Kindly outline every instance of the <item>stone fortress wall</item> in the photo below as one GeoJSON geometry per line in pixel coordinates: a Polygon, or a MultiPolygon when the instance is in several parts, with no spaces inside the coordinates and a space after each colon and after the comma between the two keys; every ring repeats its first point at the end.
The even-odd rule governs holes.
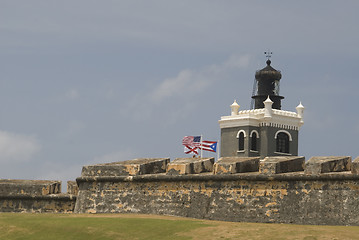
{"type": "Polygon", "coordinates": [[[19,212],[42,213],[46,212],[59,213],[72,213],[75,205],[77,193],[78,194],[76,182],[72,181],[69,181],[67,187],[67,193],[63,194],[61,192],[61,181],[33,180],[14,180],[0,179],[0,212],[19,212]]]}
{"type": "Polygon", "coordinates": [[[214,163],[214,158],[182,158],[171,161],[167,158],[137,159],[121,162],[84,166],[80,177],[76,179],[77,185],[73,182],[68,182],[68,193],[64,194],[60,193],[60,182],[52,181],[0,180],[0,212],[7,212],[121,213],[137,213],[181,216],[193,218],[229,221],[285,223],[331,225],[359,225],[359,157],[352,161],[351,157],[312,157],[307,161],[302,157],[267,157],[263,159],[256,157],[225,157],[214,163]]]}

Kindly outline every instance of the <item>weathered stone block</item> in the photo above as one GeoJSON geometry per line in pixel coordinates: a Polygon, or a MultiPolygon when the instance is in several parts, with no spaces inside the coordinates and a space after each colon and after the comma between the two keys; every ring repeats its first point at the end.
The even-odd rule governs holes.
{"type": "Polygon", "coordinates": [[[170,162],[167,166],[167,174],[170,175],[176,175],[193,174],[197,174],[205,172],[212,172],[213,170],[214,158],[178,158],[170,162]]]}
{"type": "Polygon", "coordinates": [[[169,158],[143,158],[139,159],[109,163],[101,164],[94,165],[84,166],[82,170],[82,176],[129,176],[149,174],[153,174],[162,173],[166,172],[166,167],[169,161],[169,158]]]}
{"type": "Polygon", "coordinates": [[[77,195],[78,193],[78,186],[76,181],[67,181],[67,194],[77,195]]]}
{"type": "Polygon", "coordinates": [[[267,157],[260,161],[259,172],[262,174],[275,174],[291,172],[303,171],[304,170],[305,158],[300,156],[276,156],[274,157],[267,157]]]}
{"type": "Polygon", "coordinates": [[[214,165],[214,174],[231,174],[249,172],[255,172],[259,170],[259,157],[221,157],[214,165]]]}
{"type": "Polygon", "coordinates": [[[61,181],[34,180],[16,180],[8,179],[10,180],[2,179],[4,180],[0,180],[0,195],[43,195],[56,194],[61,193],[61,181]]]}
{"type": "Polygon", "coordinates": [[[193,173],[198,174],[198,173],[207,172],[211,172],[213,171],[214,159],[215,158],[207,158],[203,159],[203,158],[197,161],[193,162],[193,173]]]}
{"type": "Polygon", "coordinates": [[[351,157],[347,156],[320,156],[316,157],[313,157],[308,160],[305,165],[305,174],[319,174],[324,173],[335,172],[350,171],[351,169],[351,157]]]}
{"type": "Polygon", "coordinates": [[[354,174],[359,174],[359,155],[357,158],[356,157],[352,163],[351,168],[351,172],[354,174]]]}
{"type": "Polygon", "coordinates": [[[168,175],[176,175],[191,174],[191,163],[184,159],[175,159],[167,165],[167,170],[166,170],[168,175]]]}

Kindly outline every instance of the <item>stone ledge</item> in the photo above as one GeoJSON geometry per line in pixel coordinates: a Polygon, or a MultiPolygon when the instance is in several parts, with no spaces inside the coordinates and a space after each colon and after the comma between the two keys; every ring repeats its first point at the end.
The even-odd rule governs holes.
{"type": "Polygon", "coordinates": [[[293,172],[304,171],[305,158],[301,156],[276,156],[274,157],[267,157],[260,161],[259,168],[259,172],[262,174],[275,174],[293,172]]]}
{"type": "Polygon", "coordinates": [[[338,172],[351,171],[351,157],[347,156],[319,156],[317,157],[313,157],[309,159],[310,160],[306,162],[305,167],[305,174],[318,174],[334,172],[338,172]]]}
{"type": "Polygon", "coordinates": [[[170,175],[178,175],[193,174],[197,174],[207,172],[212,172],[213,170],[214,158],[178,158],[171,162],[167,165],[167,174],[170,175]]]}
{"type": "Polygon", "coordinates": [[[61,192],[61,181],[33,180],[23,180],[3,179],[1,180],[0,181],[0,195],[39,195],[60,194],[61,192]]]}
{"type": "Polygon", "coordinates": [[[75,201],[77,197],[76,195],[68,194],[59,194],[41,195],[28,195],[25,194],[21,195],[0,195],[0,199],[13,200],[23,199],[26,200],[51,200],[66,201],[73,200],[75,201]]]}
{"type": "Polygon", "coordinates": [[[214,174],[233,174],[238,173],[253,172],[257,172],[259,169],[259,157],[221,157],[214,165],[214,174]]]}
{"type": "Polygon", "coordinates": [[[49,195],[0,195],[0,212],[36,213],[73,213],[76,204],[77,196],[73,195],[65,194],[51,194],[49,195]]]}
{"type": "Polygon", "coordinates": [[[81,176],[133,176],[138,175],[151,174],[162,173],[166,171],[166,167],[169,161],[169,158],[139,158],[141,159],[136,159],[125,161],[93,165],[83,166],[81,176]]]}
{"type": "Polygon", "coordinates": [[[170,182],[191,181],[235,181],[239,180],[258,181],[324,181],[328,180],[330,181],[353,180],[359,180],[359,175],[353,174],[349,172],[344,172],[332,173],[317,175],[305,175],[304,172],[298,172],[286,173],[271,175],[259,174],[257,171],[252,173],[239,173],[235,174],[215,175],[211,173],[200,174],[182,175],[177,175],[155,174],[151,175],[125,176],[114,176],[92,177],[80,177],[76,179],[78,184],[88,182],[88,183],[95,182],[157,182],[166,181],[170,182]]]}

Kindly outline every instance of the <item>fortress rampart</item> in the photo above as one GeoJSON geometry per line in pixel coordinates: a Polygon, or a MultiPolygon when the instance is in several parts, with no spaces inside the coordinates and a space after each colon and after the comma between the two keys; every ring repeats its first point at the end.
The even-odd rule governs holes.
{"type": "Polygon", "coordinates": [[[306,162],[303,157],[269,157],[262,160],[258,158],[234,158],[223,158],[213,164],[213,158],[203,159],[176,159],[170,163],[168,159],[141,159],[142,163],[149,165],[153,163],[159,166],[156,174],[142,174],[138,171],[133,171],[134,168],[140,169],[140,165],[135,166],[138,160],[128,161],[124,164],[120,162],[101,165],[84,166],[81,177],[77,178],[79,192],[75,208],[75,213],[135,213],[172,215],[203,219],[231,221],[289,223],[301,224],[359,225],[359,176],[356,171],[358,158],[352,163],[350,157],[315,157],[306,162]],[[111,165],[125,170],[120,174],[114,175],[107,171],[111,165]],[[107,169],[103,175],[102,167],[107,169]]]}
{"type": "Polygon", "coordinates": [[[137,159],[128,161],[84,166],[80,177],[76,179],[77,185],[73,182],[68,182],[68,193],[60,194],[61,182],[55,181],[0,180],[0,212],[34,212],[99,213],[136,213],[180,216],[194,218],[230,221],[284,223],[330,225],[359,225],[359,157],[352,162],[350,157],[313,157],[306,162],[304,157],[268,157],[264,159],[257,157],[225,157],[214,163],[214,158],[184,158],[171,161],[167,158],[149,159],[137,159]]]}
{"type": "Polygon", "coordinates": [[[61,193],[61,181],[31,180],[0,180],[0,212],[18,212],[41,213],[47,212],[58,213],[72,213],[75,205],[77,191],[77,186],[72,182],[68,182],[68,193],[64,194],[61,193]]]}

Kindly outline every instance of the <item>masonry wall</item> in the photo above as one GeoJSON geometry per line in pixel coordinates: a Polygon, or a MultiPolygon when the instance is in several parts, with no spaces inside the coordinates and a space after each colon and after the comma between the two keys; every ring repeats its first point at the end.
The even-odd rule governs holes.
{"type": "Polygon", "coordinates": [[[256,173],[251,174],[217,175],[198,175],[176,176],[159,175],[106,178],[79,178],[78,182],[80,186],[78,198],[75,209],[75,213],[131,213],[160,214],[180,216],[203,219],[208,219],[230,221],[260,222],[292,223],[299,224],[359,225],[359,206],[358,202],[359,190],[359,176],[350,174],[336,173],[323,176],[310,176],[296,173],[280,174],[273,176],[266,176],[256,173]]]}
{"type": "Polygon", "coordinates": [[[0,196],[0,212],[16,212],[39,213],[72,213],[74,209],[76,198],[75,196],[61,195],[36,196],[19,195],[17,196],[0,196]]]}
{"type": "MultiPolygon", "coordinates": [[[[0,212],[17,212],[40,213],[50,212],[53,213],[72,213],[75,207],[76,195],[71,193],[63,194],[61,192],[61,181],[31,180],[4,180],[0,180],[0,212]]],[[[72,186],[72,191],[76,192],[76,187],[72,186]]]]}

